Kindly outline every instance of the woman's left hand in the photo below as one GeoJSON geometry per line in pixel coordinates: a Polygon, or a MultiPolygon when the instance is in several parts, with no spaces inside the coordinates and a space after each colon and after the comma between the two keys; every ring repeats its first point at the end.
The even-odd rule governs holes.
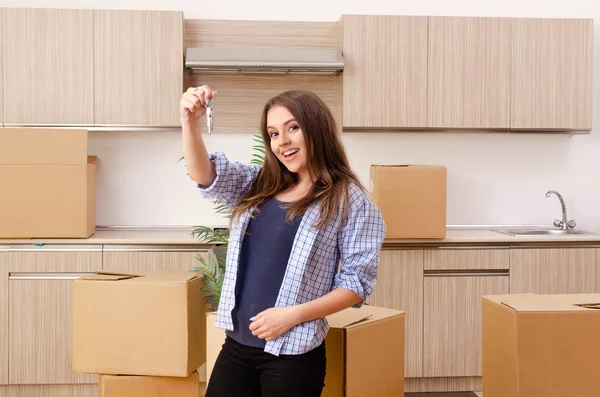
{"type": "Polygon", "coordinates": [[[275,339],[289,330],[297,324],[297,318],[295,308],[293,307],[273,307],[257,314],[254,318],[249,327],[253,334],[259,338],[268,341],[275,339]]]}

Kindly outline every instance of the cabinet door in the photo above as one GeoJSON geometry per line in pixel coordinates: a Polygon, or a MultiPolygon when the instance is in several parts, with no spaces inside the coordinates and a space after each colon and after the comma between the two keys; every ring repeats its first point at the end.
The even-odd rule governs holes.
{"type": "Polygon", "coordinates": [[[516,130],[520,129],[565,130],[592,130],[593,43],[594,27],[592,19],[514,19],[512,31],[512,113],[511,128],[516,130]]]}
{"type": "Polygon", "coordinates": [[[3,79],[4,125],[70,125],[93,126],[93,10],[35,9],[6,8],[4,12],[5,23],[3,23],[4,63],[3,79]]]}
{"type": "Polygon", "coordinates": [[[8,246],[0,246],[0,385],[8,384],[8,377],[9,335],[9,316],[8,312],[9,308],[8,260],[8,246]]]}
{"type": "Polygon", "coordinates": [[[183,12],[158,11],[96,10],[94,21],[94,76],[95,122],[96,126],[159,127],[168,126],[175,127],[180,125],[179,104],[183,90],[183,12]]]}
{"type": "Polygon", "coordinates": [[[104,245],[103,269],[114,271],[133,271],[176,270],[182,270],[191,271],[194,266],[199,266],[200,262],[196,259],[198,255],[207,258],[207,250],[198,248],[193,246],[158,246],[154,245],[150,246],[128,245],[104,245]]]}
{"type": "Polygon", "coordinates": [[[499,18],[448,17],[429,17],[428,51],[428,127],[445,129],[449,128],[510,129],[510,66],[511,25],[509,19],[499,18]]]}
{"type": "Polygon", "coordinates": [[[8,253],[9,285],[9,384],[61,384],[94,383],[98,381],[98,375],[74,373],[72,369],[72,342],[71,287],[72,279],[78,277],[82,274],[102,270],[102,253],[101,246],[46,246],[37,248],[28,245],[11,247],[8,253]]]}
{"type": "Polygon", "coordinates": [[[410,16],[345,15],[341,19],[342,31],[342,46],[345,63],[343,78],[343,128],[425,128],[427,119],[427,17],[410,16]]]}
{"type": "Polygon", "coordinates": [[[511,249],[510,283],[511,293],[563,294],[588,293],[600,293],[600,248],[517,248],[511,249]]]}
{"type": "Polygon", "coordinates": [[[406,341],[405,360],[405,377],[422,377],[423,307],[423,249],[391,249],[382,251],[376,286],[372,296],[368,301],[369,304],[393,309],[401,310],[406,312],[405,337],[406,341]]]}
{"type": "Polygon", "coordinates": [[[423,377],[477,377],[482,376],[481,309],[482,311],[481,299],[483,295],[494,294],[509,294],[509,279],[508,272],[504,275],[479,275],[466,273],[454,275],[450,273],[446,275],[425,275],[424,284],[424,358],[423,377]]]}

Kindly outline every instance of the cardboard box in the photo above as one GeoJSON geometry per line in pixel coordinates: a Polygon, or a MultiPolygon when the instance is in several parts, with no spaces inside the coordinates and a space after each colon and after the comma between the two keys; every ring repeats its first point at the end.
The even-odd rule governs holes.
{"type": "Polygon", "coordinates": [[[600,367],[600,344],[596,343],[600,327],[600,294],[546,295],[524,294],[485,296],[482,299],[483,310],[482,317],[483,396],[488,397],[525,397],[536,396],[559,397],[590,397],[599,395],[600,379],[597,372],[600,367]]]}
{"type": "Polygon", "coordinates": [[[124,375],[100,375],[98,387],[98,397],[105,397],[198,397],[201,392],[197,371],[186,377],[162,377],[146,376],[124,375]]]}
{"type": "MultiPolygon", "coordinates": [[[[350,308],[326,317],[331,326],[325,341],[327,360],[327,373],[322,397],[360,397],[364,396],[375,397],[404,396],[404,388],[405,313],[401,311],[365,305],[359,309],[350,308]]],[[[225,331],[214,327],[216,313],[207,313],[207,347],[206,378],[208,383],[215,362],[225,338],[225,331]]]]}
{"type": "Polygon", "coordinates": [[[370,189],[373,201],[378,205],[387,227],[386,239],[442,239],[446,237],[446,203],[447,171],[445,166],[425,165],[372,165],[370,169],[370,189]]]}
{"type": "Polygon", "coordinates": [[[0,238],[86,238],[95,233],[96,183],[96,156],[88,156],[88,130],[5,128],[0,130],[0,185],[2,189],[0,196],[0,238]]]}
{"type": "Polygon", "coordinates": [[[159,271],[136,274],[100,272],[72,281],[73,316],[73,372],[105,374],[114,374],[187,377],[200,367],[205,361],[206,326],[205,307],[202,278],[196,273],[181,271],[159,271]]]}

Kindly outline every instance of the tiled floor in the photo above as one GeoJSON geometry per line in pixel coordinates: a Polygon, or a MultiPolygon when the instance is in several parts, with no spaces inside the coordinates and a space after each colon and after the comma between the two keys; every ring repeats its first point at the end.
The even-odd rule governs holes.
{"type": "Polygon", "coordinates": [[[478,394],[477,394],[473,392],[442,392],[440,393],[405,393],[405,397],[478,397],[478,394]]]}

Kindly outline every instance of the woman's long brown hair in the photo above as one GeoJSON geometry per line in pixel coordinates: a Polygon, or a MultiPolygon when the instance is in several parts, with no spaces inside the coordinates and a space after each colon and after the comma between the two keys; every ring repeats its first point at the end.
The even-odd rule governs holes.
{"type": "Polygon", "coordinates": [[[338,136],[336,122],[328,106],[313,92],[301,90],[294,90],[281,93],[268,101],[263,109],[261,123],[261,133],[266,152],[265,161],[254,183],[233,210],[231,217],[232,221],[248,209],[256,207],[270,197],[294,186],[297,181],[297,174],[291,172],[280,162],[272,151],[267,126],[267,116],[270,109],[276,106],[283,106],[292,114],[303,132],[307,149],[307,165],[309,173],[313,179],[313,187],[305,197],[289,206],[287,217],[288,221],[304,213],[309,206],[316,202],[320,203],[320,220],[314,227],[320,228],[335,218],[338,210],[342,210],[343,219],[347,219],[348,209],[348,186],[351,181],[364,190],[364,188],[350,166],[342,144],[338,136]]]}

